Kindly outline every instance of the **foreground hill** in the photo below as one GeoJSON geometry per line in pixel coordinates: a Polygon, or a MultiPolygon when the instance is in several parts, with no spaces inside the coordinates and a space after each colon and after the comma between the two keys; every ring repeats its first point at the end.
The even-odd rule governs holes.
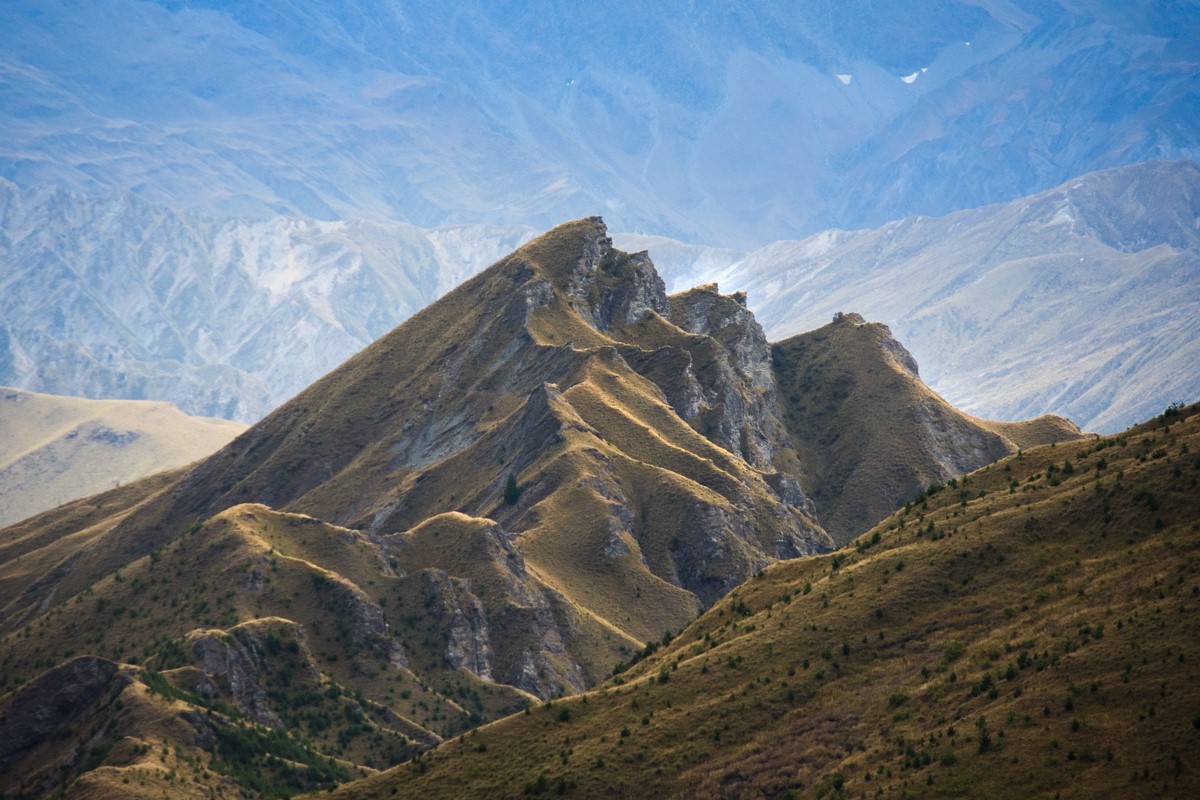
{"type": "Polygon", "coordinates": [[[93,494],[165,469],[177,467],[212,453],[246,428],[228,420],[190,417],[168,403],[115,400],[101,401],[33,393],[0,386],[0,528],[78,497],[93,494]]]}
{"type": "MultiPolygon", "coordinates": [[[[0,532],[0,691],[7,690],[0,764],[8,773],[0,790],[51,791],[78,779],[82,796],[119,782],[154,795],[172,775],[200,795],[220,785],[267,793],[322,786],[397,763],[448,738],[542,700],[585,691],[776,561],[827,552],[850,533],[820,525],[821,510],[803,490],[809,469],[797,449],[819,449],[803,430],[805,409],[822,407],[820,425],[842,426],[860,411],[850,399],[839,409],[823,392],[845,388],[826,350],[777,357],[740,294],[722,295],[711,285],[668,296],[647,254],[616,251],[598,217],[565,224],[530,242],[411,318],[202,462],[57,508],[0,532]]],[[[872,408],[879,425],[899,428],[912,400],[885,382],[904,349],[882,330],[848,316],[840,323],[872,337],[844,354],[865,391],[889,394],[872,408]]],[[[943,441],[936,423],[903,426],[915,453],[941,453],[943,475],[984,464],[1016,444],[966,420],[957,440],[943,441]]],[[[888,459],[898,487],[928,478],[902,451],[868,449],[837,456],[832,442],[827,462],[857,470],[855,458],[888,459]]],[[[1032,441],[1074,439],[1079,431],[1064,420],[1045,419],[1021,431],[1032,441]]],[[[913,388],[936,421],[956,415],[927,390],[913,388]]]]}
{"type": "Polygon", "coordinates": [[[1200,407],[1192,405],[1113,437],[1027,450],[927,493],[859,538],[852,549],[773,565],[716,604],[679,635],[599,690],[546,704],[457,738],[407,765],[340,789],[335,797],[514,797],[528,795],[693,797],[1044,796],[1194,797],[1200,786],[1200,633],[1197,629],[1200,543],[1200,407]]]}

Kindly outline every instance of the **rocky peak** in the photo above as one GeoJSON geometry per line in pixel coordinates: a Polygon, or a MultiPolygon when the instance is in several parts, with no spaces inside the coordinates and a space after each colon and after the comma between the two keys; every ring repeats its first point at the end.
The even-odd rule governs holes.
{"type": "Polygon", "coordinates": [[[550,280],[566,297],[572,309],[597,330],[607,332],[636,322],[651,310],[665,315],[667,308],[665,285],[646,252],[628,254],[614,249],[603,220],[599,217],[591,217],[557,227],[523,248],[550,274],[550,280]]]}
{"type": "Polygon", "coordinates": [[[723,295],[714,282],[671,296],[668,301],[668,319],[685,332],[701,337],[683,344],[690,357],[675,382],[663,382],[664,389],[679,413],[707,437],[761,469],[771,469],[779,451],[788,441],[780,413],[776,381],[772,371],[771,350],[763,330],[745,304],[745,294],[723,295]]]}

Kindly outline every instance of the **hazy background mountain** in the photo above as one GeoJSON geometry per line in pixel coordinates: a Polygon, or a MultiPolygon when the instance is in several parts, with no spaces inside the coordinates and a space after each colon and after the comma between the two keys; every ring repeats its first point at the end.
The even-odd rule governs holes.
{"type": "Polygon", "coordinates": [[[120,400],[94,400],[32,393],[0,386],[0,528],[80,497],[110,489],[165,469],[181,466],[213,453],[246,428],[242,424],[222,419],[189,417],[168,403],[120,400]]]}
{"type": "MultiPolygon", "coordinates": [[[[773,340],[816,328],[838,311],[854,311],[887,324],[921,364],[923,378],[958,408],[989,418],[1018,419],[1050,411],[1067,416],[1091,431],[1114,432],[1159,412],[1169,403],[1191,401],[1200,395],[1200,206],[1200,168],[1194,162],[1155,162],[1086,175],[1036,196],[934,218],[907,218],[872,230],[823,232],[805,240],[776,242],[720,267],[728,252],[666,246],[665,274],[675,287],[716,278],[726,291],[747,290],[749,303],[773,340]]],[[[640,246],[639,237],[617,237],[624,247],[640,246]]]]}
{"type": "MultiPolygon", "coordinates": [[[[684,243],[661,236],[615,234],[618,247],[647,251],[674,291],[716,279],[725,291],[743,290],[773,341],[826,324],[837,311],[853,311],[888,325],[915,355],[926,381],[960,408],[992,419],[1020,419],[1050,412],[1066,415],[1090,430],[1111,431],[1200,395],[1200,238],[1200,167],[1190,162],[1150,163],[1087,175],[1033,197],[938,218],[910,218],[872,230],[823,232],[805,240],[777,242],[752,252],[684,243]]],[[[426,230],[398,223],[220,219],[154,205],[129,192],[97,200],[52,187],[28,191],[0,181],[0,384],[62,394],[168,400],[190,413],[254,421],[413,313],[533,234],[523,226],[465,225],[426,230]]]]}
{"type": "Polygon", "coordinates": [[[1156,158],[1196,157],[1200,148],[1200,10],[1192,3],[1132,4],[1107,0],[948,0],[936,3],[877,4],[869,0],[786,2],[551,3],[223,2],[216,0],[12,0],[0,14],[0,175],[26,187],[51,183],[99,194],[128,190],[159,205],[217,215],[397,219],[426,227],[465,222],[549,226],[568,218],[603,212],[615,230],[639,230],[713,244],[754,246],[831,227],[863,227],[914,214],[938,214],[1029,194],[1092,170],[1156,158]]]}
{"type": "Polygon", "coordinates": [[[277,217],[269,220],[217,219],[154,205],[128,192],[95,200],[51,186],[26,192],[0,181],[0,383],[46,392],[101,398],[159,399],[171,401],[188,413],[254,421],[416,311],[533,234],[524,227],[458,226],[427,230],[399,223],[323,222],[277,217]]]}

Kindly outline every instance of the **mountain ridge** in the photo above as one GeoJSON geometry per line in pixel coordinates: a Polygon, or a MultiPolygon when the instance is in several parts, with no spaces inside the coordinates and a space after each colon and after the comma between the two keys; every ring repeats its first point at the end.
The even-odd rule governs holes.
{"type": "MultiPolygon", "coordinates": [[[[143,742],[96,755],[99,771],[80,755],[90,747],[31,733],[44,759],[23,759],[6,786],[61,783],[48,763],[97,792],[111,773],[155,793],[170,770],[199,779],[195,786],[315,788],[380,769],[534,702],[583,692],[664,641],[775,561],[828,552],[849,535],[847,528],[823,529],[790,421],[791,395],[780,391],[794,368],[780,363],[741,294],[723,295],[712,285],[669,296],[648,255],[615,250],[602,219],[591,217],[564,224],[537,237],[384,335],[204,461],[54,509],[0,532],[0,690],[12,710],[57,702],[46,667],[96,671],[98,688],[78,713],[108,741],[143,742]],[[132,711],[113,715],[115,696],[132,711]]],[[[854,355],[865,376],[903,351],[889,337],[854,355]]],[[[1079,431],[1064,423],[1032,427],[1028,436],[1073,441],[1079,431]]],[[[903,394],[877,409],[882,420],[905,412],[903,394]]],[[[891,468],[923,482],[913,463],[897,458],[891,468]]],[[[987,457],[966,449],[964,462],[987,457]]]]}
{"type": "Polygon", "coordinates": [[[800,241],[778,242],[719,267],[708,265],[694,273],[683,263],[668,278],[672,285],[713,279],[749,293],[756,314],[774,339],[825,323],[833,313],[850,308],[889,325],[923,365],[928,382],[956,406],[980,416],[1013,420],[1052,410],[1077,421],[1086,429],[1110,433],[1153,415],[1170,402],[1189,402],[1200,390],[1191,362],[1200,285],[1200,165],[1188,162],[1154,162],[1084,175],[1032,197],[937,217],[912,217],[866,231],[830,230],[800,241]]]}
{"type": "Polygon", "coordinates": [[[1023,451],[920,496],[843,550],[774,564],[699,617],[692,625],[603,686],[579,696],[555,700],[456,738],[402,766],[335,789],[334,797],[377,798],[410,792],[437,798],[481,794],[506,798],[559,793],[580,796],[832,797],[903,793],[932,797],[1061,795],[1066,796],[1189,797],[1198,784],[1190,765],[1200,748],[1192,713],[1198,699],[1194,685],[1197,521],[1195,450],[1200,437],[1200,406],[1178,407],[1117,436],[1023,451]]]}

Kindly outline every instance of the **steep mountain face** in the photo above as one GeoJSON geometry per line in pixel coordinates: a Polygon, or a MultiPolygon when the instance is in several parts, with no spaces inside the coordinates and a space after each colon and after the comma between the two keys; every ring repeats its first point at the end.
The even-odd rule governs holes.
{"type": "Polygon", "coordinates": [[[574,4],[557,10],[486,3],[262,2],[250,5],[204,0],[9,0],[0,39],[0,175],[25,187],[54,184],[104,194],[131,188],[151,202],[217,215],[400,219],[420,225],[533,223],[541,227],[602,209],[616,228],[744,247],[827,228],[872,226],[913,214],[940,214],[1037,192],[1082,173],[1155,158],[1197,158],[1198,17],[1192,3],[1132,4],[1110,0],[948,0],[936,4],[774,0],[736,7],[716,2],[574,4]]]}
{"type": "MultiPolygon", "coordinates": [[[[775,355],[741,294],[723,295],[711,284],[669,297],[647,254],[616,251],[599,217],[563,225],[531,241],[385,335],[201,463],[61,507],[0,532],[0,690],[17,687],[8,700],[18,710],[59,702],[40,671],[57,663],[106,676],[77,712],[100,732],[89,746],[67,747],[71,732],[22,738],[8,786],[58,786],[85,772],[88,792],[104,781],[95,762],[138,784],[144,770],[181,769],[201,792],[212,786],[209,769],[242,787],[267,792],[250,774],[296,789],[348,778],[332,757],[363,768],[381,768],[532,702],[587,690],[777,560],[819,554],[836,545],[802,487],[810,433],[795,430],[796,408],[822,399],[794,394],[793,367],[775,355]],[[144,713],[176,722],[148,728],[108,711],[127,690],[145,699],[144,713]],[[149,744],[94,758],[84,752],[128,736],[149,744]],[[51,762],[21,755],[39,748],[55,755],[51,762]],[[162,745],[184,748],[172,761],[162,745]]],[[[990,457],[968,438],[936,443],[945,458],[964,469],[990,457]]],[[[1072,428],[1051,425],[1030,434],[1054,440],[1077,435],[1072,428]]],[[[914,464],[897,459],[890,470],[908,476],[914,464]]],[[[878,410],[881,417],[905,411],[898,401],[878,410]]],[[[835,412],[818,422],[847,425],[835,412]]]]}
{"type": "Polygon", "coordinates": [[[210,218],[196,213],[178,213],[126,193],[95,200],[48,186],[25,192],[5,181],[0,184],[0,382],[29,390],[101,398],[166,400],[193,414],[255,421],[387,330],[532,235],[528,228],[471,226],[423,230],[399,223],[318,222],[281,218],[260,221],[210,218]]]}
{"type": "Polygon", "coordinates": [[[228,420],[188,417],[170,404],[119,400],[97,401],[32,393],[0,386],[0,527],[59,505],[160,471],[188,464],[221,448],[246,428],[228,420]]]}
{"type": "Polygon", "coordinates": [[[957,407],[985,417],[1014,420],[1050,411],[1076,420],[1084,429],[1113,432],[1160,412],[1167,404],[1200,397],[1200,326],[1200,166],[1193,162],[1156,162],[1082,176],[1047,192],[1017,201],[934,218],[912,217],[869,231],[828,231],[798,242],[777,242],[718,268],[710,259],[690,268],[682,258],[667,279],[674,286],[717,278],[724,286],[747,290],[755,313],[772,337],[784,337],[826,323],[835,312],[852,309],[888,325],[921,362],[925,380],[957,407]]]}
{"type": "Polygon", "coordinates": [[[867,324],[859,314],[837,314],[833,323],[773,345],[773,357],[786,403],[787,422],[806,472],[807,484],[824,526],[839,543],[846,543],[925,490],[1031,446],[1080,437],[1080,430],[1067,419],[1050,415],[1026,422],[1000,423],[976,419],[957,410],[921,383],[916,362],[883,324],[867,324]]]}
{"type": "Polygon", "coordinates": [[[670,643],[596,691],[550,703],[470,733],[394,770],[343,786],[333,796],[350,798],[574,795],[581,797],[757,797],[960,796],[1191,797],[1199,783],[1190,766],[1200,757],[1196,683],[1200,646],[1194,613],[1200,591],[1196,562],[1200,508],[1200,406],[1189,406],[1112,438],[1028,450],[978,471],[890,517],[840,552],[773,565],[702,615],[670,643]]]}

